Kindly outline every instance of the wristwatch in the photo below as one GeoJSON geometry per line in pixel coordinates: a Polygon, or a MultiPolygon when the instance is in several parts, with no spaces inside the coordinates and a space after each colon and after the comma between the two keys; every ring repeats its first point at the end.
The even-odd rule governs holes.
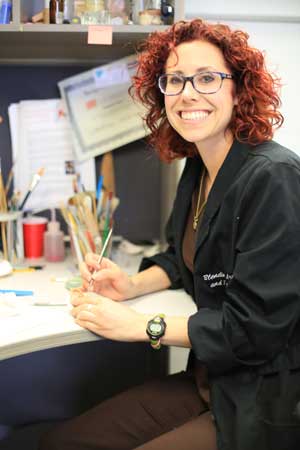
{"type": "Polygon", "coordinates": [[[160,349],[161,345],[160,341],[166,330],[166,323],[164,319],[165,315],[163,314],[159,314],[154,317],[154,318],[150,320],[147,324],[146,332],[150,339],[150,343],[152,347],[153,348],[157,350],[160,349]]]}

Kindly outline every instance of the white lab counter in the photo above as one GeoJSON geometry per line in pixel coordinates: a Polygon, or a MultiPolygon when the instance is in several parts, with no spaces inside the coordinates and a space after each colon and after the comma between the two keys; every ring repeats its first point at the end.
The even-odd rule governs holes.
{"type": "MultiPolygon", "coordinates": [[[[65,287],[65,280],[73,277],[71,262],[61,263],[47,263],[44,269],[31,272],[19,272],[0,279],[0,289],[11,289],[30,290],[34,291],[34,296],[18,297],[17,306],[12,309],[12,315],[2,314],[0,304],[0,360],[9,358],[40,350],[72,344],[81,343],[101,339],[100,337],[82,328],[75,324],[69,312],[68,297],[68,291],[65,287]],[[44,306],[38,306],[33,303],[44,303],[44,306]]],[[[182,290],[167,290],[143,296],[127,302],[134,309],[141,312],[154,314],[159,312],[174,316],[188,316],[196,311],[196,306],[190,297],[182,290]]]]}

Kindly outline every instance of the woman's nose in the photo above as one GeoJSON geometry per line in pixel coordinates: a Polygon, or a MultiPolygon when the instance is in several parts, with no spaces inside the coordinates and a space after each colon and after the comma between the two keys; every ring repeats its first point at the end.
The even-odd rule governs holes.
{"type": "Polygon", "coordinates": [[[191,80],[186,80],[184,88],[181,95],[187,98],[191,99],[196,98],[198,98],[199,94],[198,93],[194,88],[193,84],[191,80]]]}

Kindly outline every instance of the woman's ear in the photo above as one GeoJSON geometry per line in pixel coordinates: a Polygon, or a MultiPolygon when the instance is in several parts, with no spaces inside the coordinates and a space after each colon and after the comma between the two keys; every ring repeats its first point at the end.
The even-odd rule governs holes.
{"type": "Polygon", "coordinates": [[[234,106],[237,106],[238,104],[238,97],[239,96],[235,95],[233,101],[234,106]]]}

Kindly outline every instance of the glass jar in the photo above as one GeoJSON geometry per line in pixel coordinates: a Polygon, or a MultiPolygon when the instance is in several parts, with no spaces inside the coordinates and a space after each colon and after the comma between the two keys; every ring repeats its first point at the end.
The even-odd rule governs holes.
{"type": "Polygon", "coordinates": [[[160,25],[162,24],[161,15],[161,11],[158,9],[149,9],[147,10],[141,11],[139,14],[139,24],[144,26],[151,25],[160,25]]]}
{"type": "Polygon", "coordinates": [[[105,9],[105,4],[104,0],[85,0],[85,11],[88,12],[96,12],[101,11],[105,9]]]}
{"type": "Polygon", "coordinates": [[[110,22],[110,16],[109,12],[105,7],[105,0],[85,0],[85,11],[81,18],[81,22],[86,25],[109,24],[110,22]]]}
{"type": "Polygon", "coordinates": [[[85,0],[74,0],[74,16],[81,18],[85,11],[85,0]]]}

